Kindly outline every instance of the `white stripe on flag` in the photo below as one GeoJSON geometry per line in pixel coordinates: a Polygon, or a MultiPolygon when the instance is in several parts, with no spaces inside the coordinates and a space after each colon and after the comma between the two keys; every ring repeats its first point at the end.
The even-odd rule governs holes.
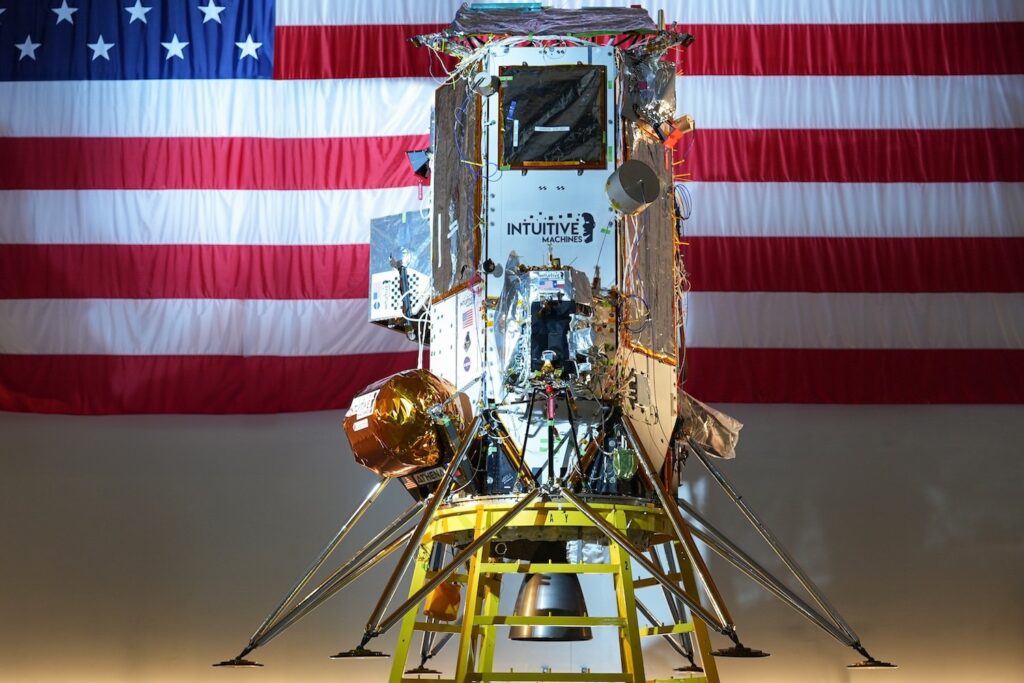
{"type": "MultiPolygon", "coordinates": [[[[688,23],[942,23],[1008,21],[1024,21],[1024,3],[1015,0],[704,0],[645,0],[643,6],[655,17],[664,8],[667,20],[688,23]]],[[[462,0],[326,0],[278,0],[276,7],[277,21],[279,25],[445,23],[450,22],[462,0]]],[[[622,0],[545,0],[545,6],[572,8],[628,5],[622,0]]],[[[513,2],[519,0],[498,0],[502,2],[513,2]]]]}
{"type": "Polygon", "coordinates": [[[1024,91],[1024,75],[973,76],[851,76],[847,77],[815,76],[686,76],[676,80],[678,110],[695,116],[697,128],[732,128],[755,129],[788,128],[916,129],[929,128],[1024,128],[1024,107],[1019,106],[1020,93],[1024,91]]]}
{"type": "Polygon", "coordinates": [[[684,225],[685,234],[697,236],[757,236],[898,237],[1024,237],[1024,183],[901,183],[881,184],[829,183],[723,183],[696,182],[685,184],[693,198],[693,215],[684,225]]]}
{"type": "MultiPolygon", "coordinates": [[[[346,190],[285,192],[224,190],[102,191],[0,191],[0,244],[142,244],[319,245],[366,243],[372,217],[426,209],[428,198],[419,201],[417,187],[376,190],[346,190]]],[[[694,199],[693,215],[684,225],[687,236],[966,237],[1024,237],[1024,183],[882,184],[804,183],[695,183],[686,184],[694,199]]]]}
{"type": "Polygon", "coordinates": [[[1024,294],[967,294],[963,293],[913,294],[718,292],[700,292],[687,294],[687,346],[729,348],[999,349],[1021,348],[1024,343],[1024,294]]]}
{"type": "Polygon", "coordinates": [[[0,82],[0,119],[5,137],[282,137],[286,138],[367,137],[428,134],[435,84],[429,79],[274,80],[197,80],[173,79],[142,81],[74,81],[0,82]]]}
{"type": "MultiPolygon", "coordinates": [[[[292,355],[307,356],[410,351],[415,347],[400,334],[367,323],[367,300],[77,299],[0,300],[0,354],[212,355],[292,355]]],[[[688,294],[687,339],[691,347],[748,348],[1005,349],[1024,346],[1024,294],[842,294],[701,292],[688,294]]]]}
{"type": "Polygon", "coordinates": [[[0,354],[31,354],[307,356],[405,352],[417,348],[400,333],[369,324],[367,300],[235,300],[213,299],[38,299],[30,300],[0,300],[0,354]]]}
{"type": "Polygon", "coordinates": [[[280,192],[270,191],[194,190],[128,191],[121,190],[59,191],[0,191],[0,243],[85,244],[321,245],[368,243],[371,218],[429,208],[427,202],[418,200],[418,187],[378,190],[335,190],[280,192]]]}
{"type": "MultiPolygon", "coordinates": [[[[367,137],[427,134],[435,84],[430,78],[358,79],[293,81],[237,80],[224,82],[179,80],[0,83],[0,115],[7,137],[367,137]]],[[[1024,128],[1024,109],[1016,105],[1015,94],[1024,90],[1024,76],[892,76],[880,77],[754,76],[689,76],[676,80],[679,112],[693,114],[699,128],[1024,128]]]]}

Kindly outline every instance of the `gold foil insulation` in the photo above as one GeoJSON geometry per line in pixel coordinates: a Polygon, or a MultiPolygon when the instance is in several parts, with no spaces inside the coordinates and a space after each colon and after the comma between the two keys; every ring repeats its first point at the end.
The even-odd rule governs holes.
{"type": "Polygon", "coordinates": [[[454,581],[447,581],[442,583],[429,593],[424,603],[424,615],[443,622],[452,622],[457,620],[461,601],[461,586],[454,581]]]}
{"type": "MultiPolygon", "coordinates": [[[[457,394],[454,386],[426,370],[415,369],[401,372],[370,385],[356,396],[344,420],[344,428],[355,459],[361,465],[382,476],[397,477],[438,464],[441,458],[438,432],[429,410],[457,394]]],[[[452,419],[458,432],[464,434],[470,421],[472,410],[465,395],[460,394],[445,406],[444,413],[452,419]]]]}

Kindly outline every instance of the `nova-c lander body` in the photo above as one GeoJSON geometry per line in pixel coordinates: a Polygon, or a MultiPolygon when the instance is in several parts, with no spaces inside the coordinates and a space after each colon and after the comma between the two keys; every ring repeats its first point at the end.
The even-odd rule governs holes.
{"type": "Polygon", "coordinates": [[[680,675],[716,683],[715,656],[765,656],[745,644],[697,546],[699,541],[865,660],[855,667],[890,666],[871,657],[851,628],[728,481],[714,461],[733,456],[740,424],[683,392],[686,373],[684,329],[686,278],[679,244],[689,205],[674,149],[684,149],[695,122],[676,115],[676,65],[667,59],[694,40],[635,8],[559,10],[527,4],[462,6],[449,28],[415,41],[459,61],[435,94],[430,149],[408,152],[413,167],[431,182],[432,210],[381,217],[371,224],[370,319],[429,346],[429,367],[399,373],[369,386],[354,399],[343,424],[355,459],[381,478],[287,594],[227,666],[256,665],[244,659],[390,555],[398,558],[360,639],[336,658],[383,656],[371,648],[376,637],[400,629],[389,681],[417,680],[444,646],[458,651],[447,681],[646,681],[641,641],[661,637],[680,657],[680,675]],[[588,640],[598,628],[617,629],[621,667],[611,672],[494,671],[495,650],[505,638],[528,642],[588,640]],[[678,491],[681,479],[696,462],[707,470],[799,581],[805,596],[798,595],[720,532],[678,491]],[[311,590],[310,582],[389,482],[396,480],[411,494],[412,505],[311,590]],[[578,574],[606,574],[614,584],[616,616],[588,616],[578,574]],[[499,614],[499,597],[510,585],[519,591],[513,615],[499,614]],[[663,623],[647,605],[666,600],[671,622],[663,623]],[[411,569],[410,593],[396,599],[399,583],[411,569]],[[727,647],[712,651],[711,633],[722,636],[727,647]]]}

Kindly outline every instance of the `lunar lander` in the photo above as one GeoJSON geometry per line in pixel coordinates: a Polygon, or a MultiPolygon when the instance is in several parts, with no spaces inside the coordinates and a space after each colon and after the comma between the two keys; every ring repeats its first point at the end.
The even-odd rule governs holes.
{"type": "Polygon", "coordinates": [[[890,666],[870,657],[858,637],[725,478],[714,459],[732,457],[740,425],[686,394],[683,322],[686,281],[679,246],[685,210],[673,149],[693,130],[692,118],[676,118],[675,67],[664,55],[694,41],[637,8],[558,10],[531,5],[463,6],[447,30],[416,38],[421,45],[460,60],[435,96],[430,149],[409,152],[410,162],[431,180],[433,210],[382,217],[371,226],[370,319],[430,346],[429,370],[418,368],[383,379],[356,396],[343,423],[356,461],[382,477],[337,533],[228,666],[256,665],[245,658],[393,553],[399,557],[357,643],[336,658],[385,656],[371,649],[374,639],[396,627],[400,629],[390,680],[399,683],[433,671],[426,665],[447,645],[458,650],[452,681],[646,681],[641,644],[646,637],[662,638],[681,658],[679,670],[697,680],[718,681],[715,658],[766,656],[745,645],[697,545],[699,541],[865,660],[858,667],[890,666]],[[704,466],[805,588],[809,600],[799,596],[711,525],[690,502],[676,495],[687,464],[704,466]],[[569,641],[589,639],[598,627],[618,630],[619,672],[496,672],[493,657],[502,640],[569,641]],[[398,480],[409,493],[413,504],[312,590],[299,596],[390,481],[398,480]],[[578,575],[607,574],[614,584],[616,616],[588,616],[578,575]],[[499,614],[499,597],[516,575],[523,575],[513,615],[499,614]],[[664,624],[651,608],[651,588],[665,601],[672,621],[664,624]],[[400,581],[411,567],[411,592],[392,607],[400,581]],[[729,646],[713,651],[710,632],[724,636],[729,646]],[[418,659],[406,661],[419,635],[418,659]]]}

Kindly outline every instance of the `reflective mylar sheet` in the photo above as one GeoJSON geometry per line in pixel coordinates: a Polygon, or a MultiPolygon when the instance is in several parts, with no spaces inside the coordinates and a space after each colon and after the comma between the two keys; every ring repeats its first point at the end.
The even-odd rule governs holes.
{"type": "Polygon", "coordinates": [[[734,459],[740,431],[743,426],[739,421],[703,403],[683,392],[683,405],[680,411],[683,421],[683,433],[703,446],[709,454],[726,459],[734,459]]]}

